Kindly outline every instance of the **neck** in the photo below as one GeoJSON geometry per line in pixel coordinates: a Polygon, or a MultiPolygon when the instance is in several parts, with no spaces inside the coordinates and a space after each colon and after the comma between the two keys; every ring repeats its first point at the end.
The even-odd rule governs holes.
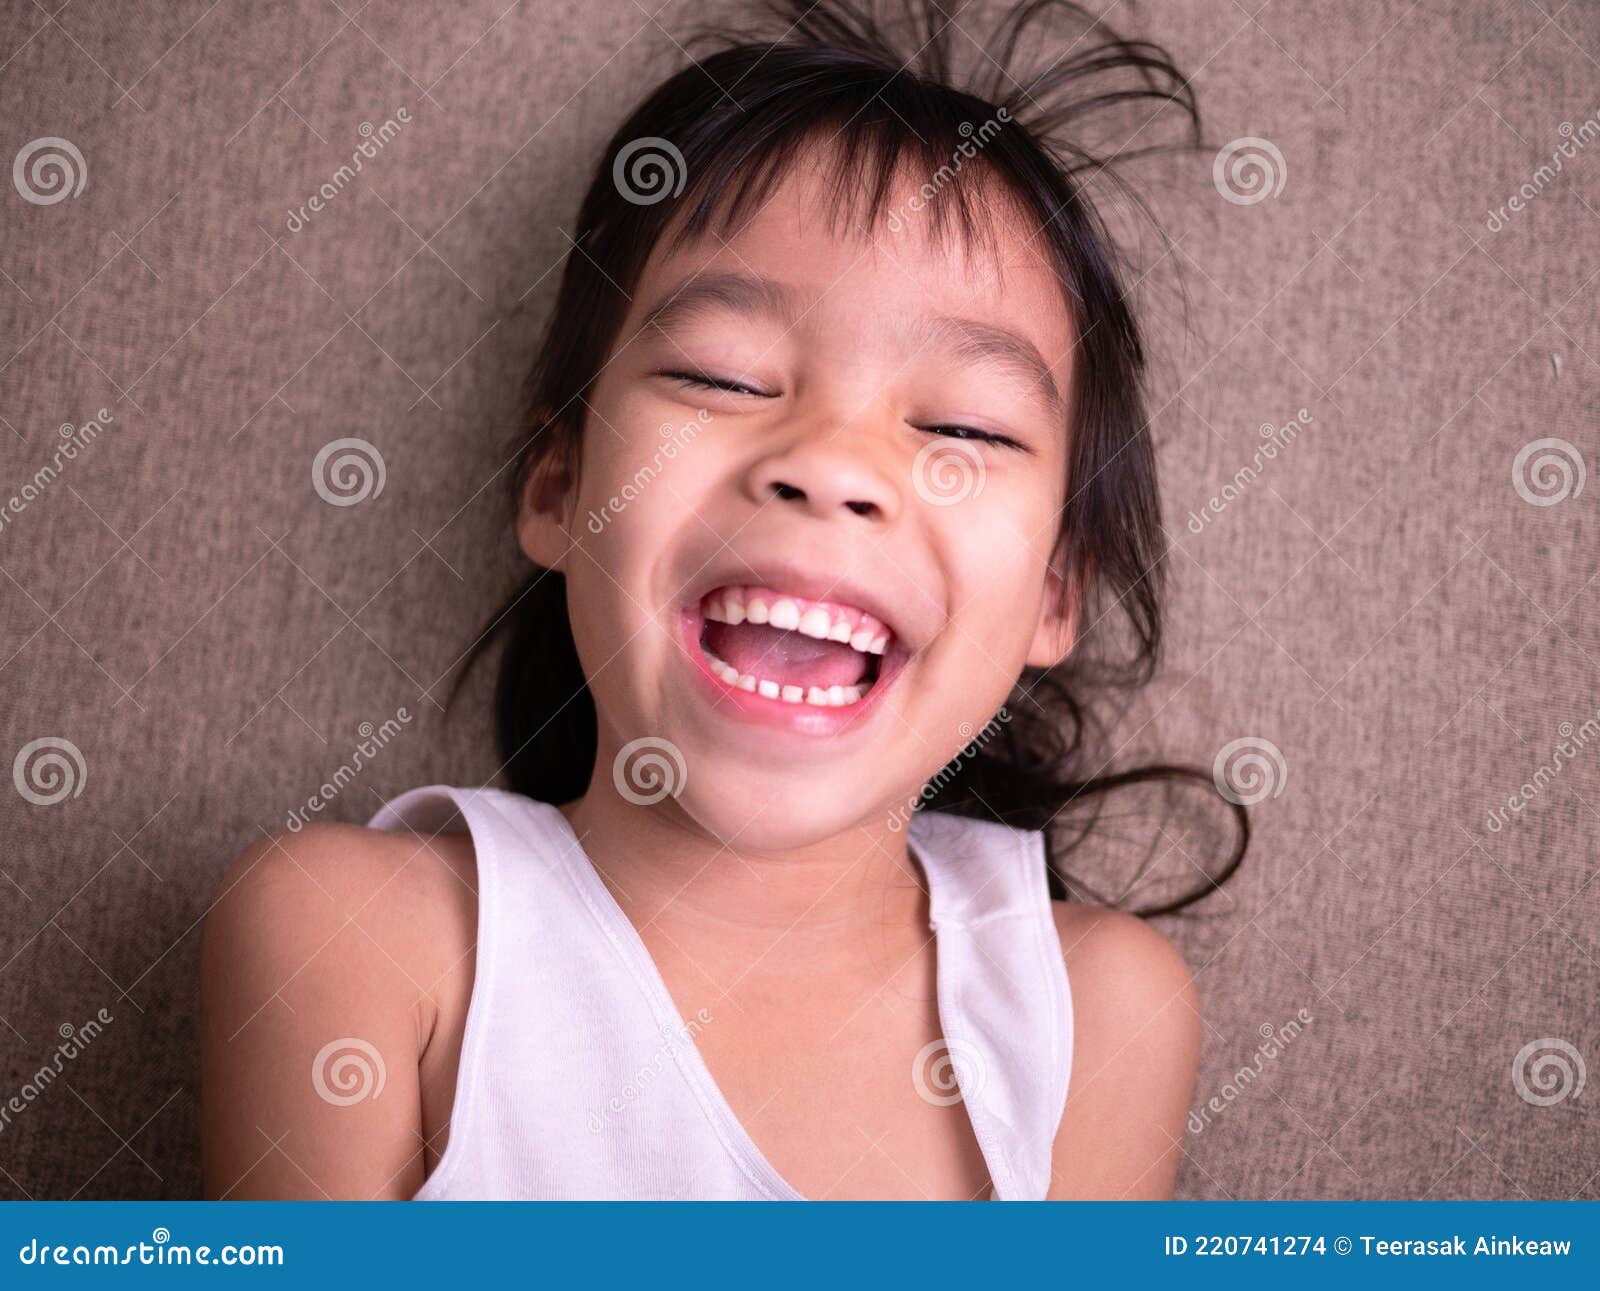
{"type": "Polygon", "coordinates": [[[822,949],[859,938],[865,928],[882,929],[886,920],[926,926],[927,906],[923,879],[908,850],[905,832],[890,830],[885,817],[795,850],[765,851],[744,846],[735,838],[724,842],[708,834],[670,800],[645,808],[620,799],[608,778],[599,778],[584,797],[561,807],[588,857],[639,930],[656,923],[713,927],[723,936],[746,935],[755,942],[783,937],[790,946],[811,944],[822,949]]]}

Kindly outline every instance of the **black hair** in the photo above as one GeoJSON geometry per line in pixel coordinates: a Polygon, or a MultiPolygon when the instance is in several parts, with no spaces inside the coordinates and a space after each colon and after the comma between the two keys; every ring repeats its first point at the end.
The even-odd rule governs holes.
{"type": "MultiPolygon", "coordinates": [[[[883,215],[894,179],[903,172],[944,173],[983,122],[982,150],[926,208],[940,237],[954,220],[964,238],[982,238],[994,183],[1032,219],[1060,279],[1075,329],[1068,484],[1056,551],[1065,596],[1079,598],[1080,640],[1066,660],[1051,669],[1025,668],[989,738],[964,750],[924,791],[922,807],[1046,831],[1052,895],[1100,894],[1064,869],[1065,856],[1092,834],[1105,794],[1136,784],[1190,784],[1214,792],[1209,771],[1161,762],[1107,774],[1093,760],[1094,701],[1111,689],[1136,690],[1153,677],[1161,651],[1166,551],[1144,395],[1145,347],[1123,285],[1128,270],[1084,187],[1103,176],[1138,201],[1110,168],[1132,157],[1199,143],[1200,117],[1192,90],[1164,48],[1123,38],[1074,3],[1022,0],[980,34],[959,28],[932,0],[899,0],[885,17],[877,5],[839,0],[773,0],[759,8],[775,36],[711,27],[691,39],[714,48],[652,90],[611,137],[582,204],[551,317],[529,378],[528,419],[517,431],[509,492],[515,509],[534,474],[559,464],[576,479],[589,390],[611,354],[647,259],[664,235],[682,241],[738,224],[797,159],[829,144],[841,210],[874,222],[883,215]],[[1090,140],[1118,108],[1131,105],[1178,117],[1182,140],[1105,150],[1090,140]],[[670,158],[654,179],[678,189],[640,202],[639,140],[670,158]],[[1023,70],[1024,51],[1057,55],[1037,73],[1023,70]],[[1053,41],[1045,29],[1058,19],[1071,29],[1053,41]],[[975,65],[963,78],[954,67],[964,55],[975,65]]],[[[505,637],[494,700],[504,777],[513,790],[557,805],[583,795],[592,776],[597,746],[596,715],[571,632],[563,576],[535,567],[506,600],[467,653],[455,690],[494,638],[505,637]]],[[[1241,864],[1250,836],[1247,811],[1229,799],[1237,824],[1235,845],[1218,871],[1189,893],[1137,911],[1145,915],[1173,912],[1214,891],[1241,864]]]]}

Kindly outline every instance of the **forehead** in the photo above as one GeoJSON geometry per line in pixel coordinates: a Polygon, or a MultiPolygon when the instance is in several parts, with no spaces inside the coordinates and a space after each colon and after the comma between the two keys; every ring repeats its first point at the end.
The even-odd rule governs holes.
{"type": "Polygon", "coordinates": [[[960,316],[1023,333],[1065,382],[1075,332],[1065,288],[1050,258],[1050,245],[1035,219],[998,179],[969,163],[959,177],[960,195],[945,181],[902,164],[874,212],[863,191],[841,192],[837,155],[814,148],[793,160],[734,226],[719,209],[704,233],[679,241],[677,228],[669,228],[651,255],[635,295],[636,304],[646,304],[687,275],[714,267],[781,281],[805,301],[805,316],[815,326],[907,322],[919,317],[960,316]],[[964,196],[971,219],[967,228],[957,205],[964,196]]]}

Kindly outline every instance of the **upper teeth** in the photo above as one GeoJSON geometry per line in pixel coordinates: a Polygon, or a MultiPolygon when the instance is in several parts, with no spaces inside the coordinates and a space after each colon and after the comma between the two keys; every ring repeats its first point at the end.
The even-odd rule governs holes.
{"type": "Polygon", "coordinates": [[[797,632],[816,639],[846,643],[859,652],[883,655],[891,634],[888,626],[862,610],[778,594],[767,589],[735,586],[718,589],[705,600],[703,612],[707,619],[734,625],[746,622],[797,632]]]}

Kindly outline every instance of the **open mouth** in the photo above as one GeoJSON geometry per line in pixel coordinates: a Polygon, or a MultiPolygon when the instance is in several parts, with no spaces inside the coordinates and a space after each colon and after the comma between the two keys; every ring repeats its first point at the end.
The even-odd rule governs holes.
{"type": "Polygon", "coordinates": [[[814,600],[759,586],[723,586],[708,593],[698,605],[702,622],[698,645],[711,672],[729,686],[786,703],[823,708],[849,708],[860,703],[885,676],[885,659],[894,652],[897,638],[889,626],[864,610],[834,602],[814,600]]]}

